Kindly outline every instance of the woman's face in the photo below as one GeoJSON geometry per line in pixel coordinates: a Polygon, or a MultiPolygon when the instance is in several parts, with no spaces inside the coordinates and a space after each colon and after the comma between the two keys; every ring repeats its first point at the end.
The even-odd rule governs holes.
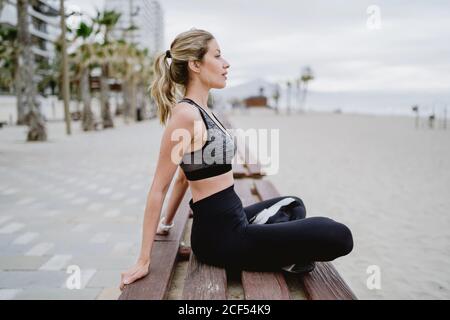
{"type": "Polygon", "coordinates": [[[225,87],[227,78],[226,76],[227,70],[230,66],[228,62],[223,58],[220,52],[220,48],[216,40],[212,38],[208,45],[209,48],[207,53],[205,54],[203,63],[201,64],[199,76],[201,81],[211,88],[215,88],[220,89],[225,87]]]}

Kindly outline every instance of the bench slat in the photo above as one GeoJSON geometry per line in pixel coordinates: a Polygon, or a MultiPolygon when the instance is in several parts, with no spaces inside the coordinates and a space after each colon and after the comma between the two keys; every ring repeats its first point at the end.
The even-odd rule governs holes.
{"type": "Polygon", "coordinates": [[[198,261],[193,252],[192,252],[190,257],[187,274],[182,295],[182,299],[189,300],[227,300],[227,284],[226,269],[220,268],[210,265],[204,264],[198,261]]]}
{"type": "Polygon", "coordinates": [[[310,273],[303,276],[303,284],[306,296],[309,300],[355,300],[357,299],[355,295],[349,287],[344,281],[334,267],[330,262],[316,262],[316,268],[310,273]]]}
{"type": "Polygon", "coordinates": [[[119,300],[161,300],[166,298],[175,265],[179,244],[174,241],[167,242],[154,242],[153,245],[148,275],[126,286],[119,297],[119,300]]]}
{"type": "Polygon", "coordinates": [[[243,178],[248,176],[248,170],[243,164],[237,163],[233,163],[232,165],[233,173],[233,177],[239,179],[239,178],[243,178]]]}
{"type": "Polygon", "coordinates": [[[287,285],[283,274],[278,272],[254,272],[242,271],[242,283],[246,300],[289,300],[290,298],[289,290],[287,285]]]}
{"type": "MultiPolygon", "coordinates": [[[[241,271],[241,280],[244,291],[245,299],[248,300],[286,300],[290,299],[289,290],[282,272],[261,272],[241,271]]],[[[243,180],[239,180],[235,182],[235,188],[236,192],[242,200],[243,206],[247,206],[260,200],[257,196],[252,194],[253,184],[251,180],[245,179],[243,180]]]]}
{"type": "Polygon", "coordinates": [[[248,163],[253,161],[254,160],[252,156],[251,157],[252,154],[250,148],[248,144],[245,144],[245,150],[239,150],[241,153],[241,155],[243,151],[244,153],[242,154],[247,156],[246,161],[246,165],[248,169],[249,173],[249,175],[253,178],[260,178],[265,175],[261,172],[261,166],[259,162],[253,163],[248,163]]]}

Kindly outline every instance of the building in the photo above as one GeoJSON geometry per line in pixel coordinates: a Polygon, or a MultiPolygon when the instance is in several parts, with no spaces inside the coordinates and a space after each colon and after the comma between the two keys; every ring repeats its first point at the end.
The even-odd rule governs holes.
{"type": "MultiPolygon", "coordinates": [[[[41,79],[50,71],[48,66],[52,63],[55,56],[55,42],[60,34],[60,23],[58,2],[47,0],[30,0],[29,12],[29,30],[33,44],[32,49],[35,56],[35,63],[38,68],[37,80],[41,79]]],[[[17,27],[17,9],[15,0],[5,0],[0,15],[0,24],[8,25],[13,27],[17,27]]]]}
{"type": "Polygon", "coordinates": [[[105,3],[105,10],[114,10],[121,13],[121,17],[116,28],[113,32],[113,36],[118,39],[124,38],[124,30],[128,29],[131,25],[137,27],[137,30],[128,33],[127,40],[133,43],[135,43],[142,48],[147,48],[151,54],[163,50],[164,36],[163,11],[159,1],[153,0],[107,0],[105,3]]]}
{"type": "Polygon", "coordinates": [[[133,25],[138,29],[128,33],[126,37],[128,41],[138,44],[142,48],[148,48],[150,53],[161,51],[163,49],[164,37],[163,11],[161,6],[158,1],[152,0],[109,0],[105,2],[105,9],[117,11],[121,13],[121,17],[117,26],[113,32],[114,37],[118,39],[124,37],[124,31],[133,25]]]}
{"type": "Polygon", "coordinates": [[[244,103],[246,107],[267,107],[268,103],[267,101],[267,97],[263,96],[252,96],[244,99],[244,103]]]}
{"type": "MultiPolygon", "coordinates": [[[[36,0],[30,0],[29,15],[30,20],[29,29],[32,39],[34,45],[32,49],[35,55],[35,60],[37,64],[43,61],[47,61],[47,62],[55,57],[55,42],[60,34],[60,27],[59,8],[53,5],[58,3],[54,1],[36,0]]],[[[0,18],[0,23],[12,26],[17,26],[17,19],[16,0],[6,0],[0,18]]]]}

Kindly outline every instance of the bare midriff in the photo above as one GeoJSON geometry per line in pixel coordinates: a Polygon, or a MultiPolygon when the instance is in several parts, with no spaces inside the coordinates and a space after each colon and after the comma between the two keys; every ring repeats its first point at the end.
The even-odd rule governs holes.
{"type": "Polygon", "coordinates": [[[233,171],[230,171],[220,175],[195,181],[189,181],[190,191],[191,189],[192,198],[194,203],[211,195],[227,188],[234,184],[234,180],[233,171]]]}

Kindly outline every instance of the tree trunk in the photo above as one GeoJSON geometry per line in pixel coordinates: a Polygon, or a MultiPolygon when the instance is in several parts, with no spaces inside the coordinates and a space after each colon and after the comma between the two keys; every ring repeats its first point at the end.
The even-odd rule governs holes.
{"type": "MultiPolygon", "coordinates": [[[[115,111],[115,116],[121,116],[119,115],[123,114],[122,105],[119,100],[119,93],[118,91],[115,95],[115,102],[116,106],[115,111]]],[[[120,94],[122,97],[123,100],[123,83],[122,85],[122,89],[120,93],[120,94]]]]}
{"type": "Polygon", "coordinates": [[[46,141],[47,137],[45,123],[36,100],[37,91],[36,84],[34,81],[34,56],[31,47],[32,43],[30,34],[28,28],[29,24],[28,17],[28,8],[29,4],[28,0],[17,0],[18,28],[18,48],[19,54],[18,63],[19,75],[17,97],[18,95],[18,100],[22,105],[17,109],[23,108],[25,111],[25,123],[30,127],[27,136],[27,141],[46,141]]]}
{"type": "Polygon", "coordinates": [[[137,107],[136,100],[137,102],[136,95],[136,84],[134,80],[132,78],[130,81],[130,110],[129,117],[135,121],[137,121],[137,107]]]}
{"type": "Polygon", "coordinates": [[[18,65],[19,61],[17,56],[15,63],[16,67],[14,73],[15,90],[16,96],[17,121],[15,125],[26,125],[26,123],[25,119],[26,113],[25,106],[23,101],[22,84],[20,74],[20,69],[18,65]]]}
{"type": "Polygon", "coordinates": [[[140,109],[141,120],[143,120],[147,119],[148,115],[147,114],[147,108],[145,92],[145,87],[143,83],[140,83],[137,88],[138,94],[138,104],[137,104],[139,111],[140,109]]]}
{"type": "Polygon", "coordinates": [[[102,68],[102,72],[100,81],[101,101],[101,116],[103,124],[103,128],[113,128],[114,126],[110,109],[109,100],[109,95],[108,72],[108,66],[103,64],[102,68]]]}
{"type": "Polygon", "coordinates": [[[82,123],[82,131],[91,131],[95,129],[94,122],[94,117],[91,106],[90,82],[89,75],[89,68],[84,68],[82,72],[80,83],[81,91],[81,97],[83,102],[82,123]]]}
{"type": "Polygon", "coordinates": [[[123,110],[122,108],[124,121],[127,125],[129,122],[129,118],[131,106],[131,94],[130,81],[127,79],[123,81],[123,110]]]}
{"type": "Polygon", "coordinates": [[[5,0],[0,0],[0,17],[4,6],[4,3],[7,1],[5,0]]]}

